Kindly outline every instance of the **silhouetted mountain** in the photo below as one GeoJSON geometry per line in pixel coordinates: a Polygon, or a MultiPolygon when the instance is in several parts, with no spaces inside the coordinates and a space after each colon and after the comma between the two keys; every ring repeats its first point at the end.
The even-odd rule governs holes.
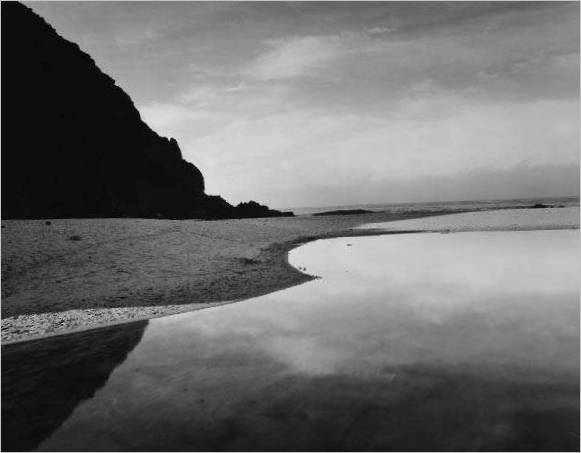
{"type": "Polygon", "coordinates": [[[128,95],[107,75],[101,72],[89,55],[81,51],[77,45],[60,37],[51,26],[27,7],[16,2],[2,2],[2,218],[126,217],[187,218],[223,218],[282,215],[278,210],[233,207],[222,199],[204,194],[204,177],[194,165],[184,160],[176,140],[160,137],[144,123],[128,95]]]}

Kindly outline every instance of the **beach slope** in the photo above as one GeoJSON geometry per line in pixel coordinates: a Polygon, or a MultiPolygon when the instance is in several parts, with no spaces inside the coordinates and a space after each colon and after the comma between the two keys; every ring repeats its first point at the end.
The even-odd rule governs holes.
{"type": "Polygon", "coordinates": [[[474,229],[538,229],[579,227],[579,208],[539,210],[511,210],[454,214],[449,211],[380,212],[360,215],[228,220],[217,221],[130,219],[63,219],[47,222],[43,220],[2,221],[2,342],[17,341],[134,320],[147,319],[247,299],[308,281],[313,278],[288,264],[287,252],[305,242],[328,237],[399,233],[410,231],[444,231],[474,229]],[[364,223],[372,228],[356,228],[364,223]]]}

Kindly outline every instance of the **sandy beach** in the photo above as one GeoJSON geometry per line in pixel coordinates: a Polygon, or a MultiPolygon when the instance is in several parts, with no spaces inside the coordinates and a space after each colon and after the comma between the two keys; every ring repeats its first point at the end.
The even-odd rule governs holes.
{"type": "Polygon", "coordinates": [[[523,209],[508,209],[463,213],[381,223],[370,223],[362,225],[357,229],[392,232],[413,231],[450,233],[452,232],[487,231],[536,230],[579,229],[579,207],[567,207],[565,208],[523,209]]]}
{"type": "Polygon", "coordinates": [[[205,221],[182,221],[139,219],[70,219],[42,220],[2,221],[2,342],[22,340],[94,327],[200,309],[261,295],[307,281],[313,278],[291,267],[287,260],[287,251],[312,239],[337,236],[377,234],[366,231],[357,231],[353,227],[370,222],[379,222],[432,215],[436,213],[418,211],[405,213],[376,213],[360,215],[205,221]]]}
{"type": "Polygon", "coordinates": [[[460,224],[476,215],[478,229],[504,229],[518,222],[519,228],[578,228],[579,208],[540,210],[511,210],[433,217],[437,212],[413,211],[402,213],[387,212],[355,215],[211,221],[179,221],[136,219],[74,219],[66,220],[2,221],[2,341],[6,343],[135,320],[146,319],[233,302],[261,295],[308,281],[314,277],[303,273],[288,264],[287,251],[306,242],[321,238],[450,229],[450,222],[460,224]],[[389,222],[391,231],[379,228],[383,222],[389,222]],[[372,228],[356,228],[371,223],[372,228]]]}

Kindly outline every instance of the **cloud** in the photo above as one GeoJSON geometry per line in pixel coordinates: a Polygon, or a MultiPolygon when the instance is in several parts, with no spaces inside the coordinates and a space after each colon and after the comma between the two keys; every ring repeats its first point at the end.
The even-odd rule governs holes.
{"type": "Polygon", "coordinates": [[[287,365],[293,372],[317,376],[334,374],[338,368],[350,359],[352,355],[351,351],[344,351],[340,347],[321,344],[317,339],[313,338],[297,336],[283,336],[279,335],[269,339],[263,346],[270,356],[275,360],[287,365]]]}
{"type": "Polygon", "coordinates": [[[502,28],[491,32],[480,25],[454,33],[442,32],[428,36],[412,36],[400,33],[376,34],[349,32],[325,35],[281,38],[267,41],[267,49],[240,71],[241,77],[251,82],[285,83],[295,91],[293,100],[347,109],[371,109],[384,108],[429,79],[431,89],[450,90],[470,97],[504,100],[508,97],[518,100],[565,98],[578,95],[579,60],[578,37],[568,26],[561,30],[553,24],[540,23],[535,28],[527,24],[509,32],[502,28]]]}
{"type": "Polygon", "coordinates": [[[370,196],[384,197],[380,194],[369,193],[365,187],[384,181],[414,181],[428,192],[430,178],[451,178],[481,167],[503,172],[524,161],[540,165],[579,163],[578,144],[578,103],[565,101],[539,101],[527,103],[477,104],[459,98],[442,95],[431,98],[407,99],[393,114],[375,115],[349,114],[311,109],[295,110],[252,120],[235,120],[213,134],[187,142],[186,149],[195,150],[196,155],[212,155],[212,161],[204,168],[209,190],[214,193],[221,193],[234,202],[253,197],[260,193],[263,200],[282,207],[311,203],[320,195],[322,186],[336,195],[320,197],[331,204],[355,197],[359,202],[370,196]],[[249,162],[260,163],[260,172],[248,172],[249,162]],[[313,192],[308,196],[300,187],[309,187],[313,192]]]}
{"type": "Polygon", "coordinates": [[[379,35],[392,32],[393,30],[392,28],[388,27],[375,26],[370,28],[366,29],[366,33],[373,35],[379,35]]]}
{"type": "MultiPolygon", "coordinates": [[[[181,29],[166,46],[175,53],[161,53],[171,63],[163,79],[164,94],[139,104],[144,118],[160,134],[177,137],[185,157],[198,165],[205,174],[208,190],[235,202],[251,198],[279,206],[320,203],[337,204],[348,200],[359,202],[375,196],[401,200],[430,194],[430,184],[451,188],[455,174],[460,180],[477,169],[490,168],[491,179],[525,162],[541,167],[578,164],[579,76],[578,16],[561,8],[513,6],[398,5],[387,5],[364,10],[353,5],[331,8],[335,14],[327,15],[329,6],[296,5],[297,17],[293,13],[242,7],[233,11],[225,7],[222,34],[190,35],[181,29]],[[244,18],[243,26],[231,20],[232,16],[244,18]],[[259,11],[264,24],[251,15],[259,11]]],[[[511,185],[497,183],[511,193],[520,192],[511,185]]],[[[572,187],[570,178],[563,178],[562,190],[572,187]]],[[[519,172],[526,181],[532,171],[519,172]]],[[[548,183],[543,186],[554,193],[554,186],[548,183]]],[[[479,193],[489,193],[482,185],[479,193]]]]}
{"type": "Polygon", "coordinates": [[[237,82],[239,83],[224,86],[210,85],[197,85],[190,88],[177,96],[178,103],[193,105],[193,104],[199,107],[205,107],[209,106],[219,98],[219,97],[235,93],[243,92],[248,87],[242,82],[237,82]]]}
{"type": "MultiPolygon", "coordinates": [[[[178,103],[159,103],[155,102],[138,107],[142,118],[153,130],[163,136],[177,138],[182,152],[188,148],[189,137],[194,137],[201,139],[209,135],[219,132],[224,126],[224,124],[232,119],[232,115],[227,113],[222,113],[216,112],[196,106],[190,106],[178,103]]],[[[201,157],[195,153],[189,153],[191,161],[198,165],[201,157]]]]}
{"type": "Polygon", "coordinates": [[[128,29],[123,32],[125,33],[119,33],[114,36],[114,39],[117,45],[121,48],[130,48],[141,45],[148,44],[150,41],[158,39],[163,36],[161,32],[155,30],[150,28],[145,30],[141,29],[128,29]]]}
{"type": "Polygon", "coordinates": [[[341,55],[342,46],[339,37],[333,36],[306,36],[267,41],[269,50],[261,55],[244,71],[245,75],[258,80],[267,81],[275,79],[281,79],[316,75],[316,69],[331,60],[341,55]]]}
{"type": "Polygon", "coordinates": [[[309,206],[326,206],[340,204],[417,202],[438,201],[496,199],[574,196],[579,195],[579,165],[574,163],[534,165],[525,162],[521,162],[507,169],[499,169],[492,167],[479,167],[452,175],[428,176],[419,178],[367,180],[361,178],[356,181],[350,181],[343,185],[334,185],[323,182],[304,186],[293,191],[285,192],[284,196],[296,203],[278,205],[282,207],[305,206],[305,200],[309,201],[309,206]]]}
{"type": "Polygon", "coordinates": [[[156,130],[162,130],[169,126],[171,126],[184,122],[207,117],[203,112],[190,109],[185,106],[177,104],[155,102],[139,108],[143,120],[156,130]]]}

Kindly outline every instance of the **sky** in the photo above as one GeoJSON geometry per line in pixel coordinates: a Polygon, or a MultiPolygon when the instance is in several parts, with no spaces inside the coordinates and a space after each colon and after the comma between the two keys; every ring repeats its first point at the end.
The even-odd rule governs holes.
{"type": "Polygon", "coordinates": [[[185,159],[197,165],[204,174],[208,193],[221,195],[232,204],[251,199],[276,207],[326,206],[350,204],[579,195],[579,3],[571,2],[171,2],[25,2],[64,37],[75,42],[130,95],[144,120],[160,135],[177,138],[185,159]]]}

